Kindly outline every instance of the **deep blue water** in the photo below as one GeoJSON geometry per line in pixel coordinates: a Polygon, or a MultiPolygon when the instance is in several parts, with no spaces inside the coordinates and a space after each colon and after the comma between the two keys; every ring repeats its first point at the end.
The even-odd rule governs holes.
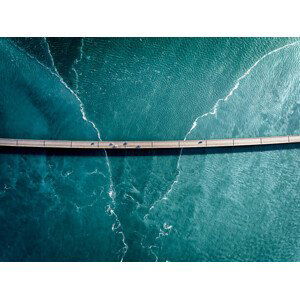
{"type": "MultiPolygon", "coordinates": [[[[300,261],[300,172],[299,145],[287,145],[233,149],[213,149],[196,151],[132,152],[126,155],[84,151],[0,150],[0,261],[300,261]]],[[[300,134],[300,40],[293,38],[24,38],[4,39],[0,39],[0,137],[23,138],[91,140],[149,140],[247,137],[300,134]]]]}

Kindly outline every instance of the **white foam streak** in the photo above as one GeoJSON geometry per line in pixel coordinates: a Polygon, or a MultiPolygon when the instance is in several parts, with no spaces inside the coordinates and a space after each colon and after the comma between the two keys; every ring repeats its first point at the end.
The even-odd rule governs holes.
{"type": "MultiPolygon", "coordinates": [[[[248,76],[255,67],[264,59],[270,55],[271,55],[286,48],[293,46],[300,43],[299,41],[295,41],[297,42],[290,43],[283,46],[275,49],[269,52],[264,55],[253,64],[242,76],[238,78],[234,85],[227,95],[223,98],[218,100],[209,112],[206,113],[197,117],[194,121],[191,127],[187,133],[184,138],[184,140],[186,140],[193,130],[197,127],[199,118],[200,119],[210,115],[216,116],[217,114],[218,109],[221,102],[227,102],[229,99],[239,87],[241,81],[248,76]]],[[[173,187],[178,181],[178,180],[180,173],[179,169],[180,161],[182,154],[182,150],[181,150],[178,161],[177,166],[178,173],[170,189],[166,194],[167,195],[172,191],[173,187]]]]}
{"type": "Polygon", "coordinates": [[[76,64],[80,62],[83,56],[84,39],[83,37],[81,40],[81,44],[79,50],[80,54],[79,58],[76,58],[72,66],[72,71],[73,69],[76,78],[75,80],[76,88],[75,86],[75,91],[78,92],[78,82],[79,78],[78,73],[75,67],[76,64]]]}
{"type": "Polygon", "coordinates": [[[43,37],[43,39],[47,48],[47,51],[49,55],[51,62],[53,68],[57,75],[59,75],[59,73],[55,65],[53,57],[51,53],[50,47],[46,37],[43,37]]]}
{"type": "Polygon", "coordinates": [[[218,109],[221,102],[226,102],[234,93],[238,88],[240,84],[241,81],[248,76],[257,65],[263,60],[270,55],[271,55],[286,48],[299,44],[299,41],[295,41],[297,42],[290,43],[283,46],[275,49],[271,51],[264,55],[253,64],[242,76],[238,78],[233,87],[229,92],[224,98],[218,100],[209,112],[206,113],[197,117],[193,123],[190,129],[186,135],[184,139],[186,139],[193,130],[197,127],[199,119],[205,117],[209,115],[213,115],[216,116],[217,114],[218,109]]]}
{"type": "MultiPolygon", "coordinates": [[[[108,194],[112,201],[112,205],[113,206],[109,205],[109,214],[114,216],[115,218],[115,223],[113,223],[112,230],[114,231],[118,229],[119,229],[118,233],[121,234],[122,238],[123,248],[121,249],[123,252],[122,256],[120,261],[122,262],[129,248],[126,242],[126,239],[124,234],[123,231],[122,225],[117,215],[114,210],[115,204],[116,193],[114,188],[114,184],[113,184],[111,167],[110,163],[106,150],[104,149],[105,156],[106,162],[108,168],[109,176],[109,190],[108,194]]],[[[78,92],[78,74],[76,70],[75,65],[80,62],[83,56],[83,52],[84,42],[82,37],[80,48],[80,55],[79,59],[76,59],[72,67],[75,73],[76,77],[76,89],[78,92]]],[[[93,122],[88,120],[85,113],[83,104],[82,102],[77,95],[77,94],[72,91],[78,100],[79,98],[81,112],[84,119],[92,124],[97,133],[98,139],[101,140],[100,132],[99,131],[96,126],[93,122]]]]}
{"type": "Polygon", "coordinates": [[[155,245],[150,245],[148,248],[150,252],[155,258],[155,262],[159,261],[158,260],[158,257],[156,253],[154,252],[152,248],[159,248],[155,245]]]}
{"type": "MultiPolygon", "coordinates": [[[[239,87],[241,81],[248,76],[255,67],[264,59],[268,56],[273,54],[284,49],[295,45],[300,43],[299,41],[290,43],[271,51],[264,55],[253,64],[242,76],[238,78],[234,85],[229,92],[224,98],[218,100],[214,105],[210,111],[204,114],[197,117],[193,122],[191,127],[183,139],[186,140],[193,130],[197,127],[199,119],[211,115],[216,116],[220,103],[228,101],[229,99],[239,87]]],[[[150,213],[150,211],[154,209],[156,205],[162,201],[168,200],[170,194],[173,190],[176,184],[178,183],[180,175],[180,163],[182,155],[182,149],[181,149],[177,163],[176,169],[177,173],[175,178],[170,187],[164,195],[153,203],[148,212],[144,217],[144,220],[147,220],[150,213]]],[[[159,236],[163,235],[161,230],[160,230],[159,236]]],[[[155,247],[154,243],[149,248],[155,247]]]]}
{"type": "MultiPolygon", "coordinates": [[[[46,38],[44,38],[47,45],[47,49],[52,61],[54,72],[47,66],[42,63],[36,58],[25,51],[26,56],[27,55],[32,59],[34,59],[40,65],[48,70],[52,75],[57,77],[59,80],[76,99],[78,101],[81,114],[83,120],[91,124],[97,134],[98,140],[101,141],[101,137],[100,132],[93,121],[89,120],[86,115],[84,105],[78,95],[68,86],[60,75],[56,67],[55,66],[53,58],[46,38]]],[[[120,229],[117,233],[121,234],[122,238],[123,248],[121,249],[123,253],[121,257],[122,262],[128,250],[128,246],[126,242],[125,235],[124,235],[121,223],[113,208],[109,205],[110,215],[115,216],[115,222],[120,229]]],[[[115,200],[116,194],[114,188],[112,177],[112,173],[110,164],[106,150],[104,150],[106,162],[108,168],[110,184],[109,185],[109,190],[108,194],[112,201],[113,207],[115,206],[115,200]]],[[[80,59],[75,61],[78,63],[82,57],[83,53],[82,46],[83,48],[83,41],[80,50],[80,59]]],[[[20,51],[25,52],[22,49],[17,46],[20,50],[20,51]]]]}
{"type": "MultiPolygon", "coordinates": [[[[68,90],[76,99],[79,103],[80,110],[82,117],[83,120],[91,124],[95,131],[96,131],[98,139],[101,140],[100,133],[95,124],[95,123],[89,120],[88,119],[85,112],[84,105],[76,93],[68,86],[60,75],[56,67],[55,66],[53,58],[50,50],[49,45],[45,37],[44,39],[47,46],[47,50],[51,59],[54,71],[56,72],[54,72],[47,66],[42,63],[37,59],[33,56],[26,52],[25,53],[30,57],[36,61],[37,61],[38,64],[45,68],[53,75],[59,79],[59,80],[68,90]]],[[[21,50],[23,50],[19,48],[20,47],[17,47],[21,50]]]]}

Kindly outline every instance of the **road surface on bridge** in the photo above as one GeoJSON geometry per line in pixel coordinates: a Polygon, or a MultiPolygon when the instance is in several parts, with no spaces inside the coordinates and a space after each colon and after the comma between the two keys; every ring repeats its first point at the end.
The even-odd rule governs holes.
{"type": "Polygon", "coordinates": [[[88,141],[54,140],[17,139],[0,138],[0,146],[5,147],[20,147],[43,148],[52,148],[99,149],[149,149],[194,148],[228,147],[250,146],[261,145],[284,144],[300,143],[300,135],[293,135],[289,136],[278,136],[268,137],[246,138],[215,139],[213,140],[180,140],[158,141],[88,141]]]}

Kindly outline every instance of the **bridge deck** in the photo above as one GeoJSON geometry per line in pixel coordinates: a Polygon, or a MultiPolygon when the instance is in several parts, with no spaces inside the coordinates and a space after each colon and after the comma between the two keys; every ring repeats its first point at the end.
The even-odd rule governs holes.
{"type": "Polygon", "coordinates": [[[300,135],[294,135],[292,136],[277,136],[269,137],[247,138],[220,139],[212,140],[191,140],[157,141],[85,141],[51,140],[16,139],[12,139],[0,138],[0,146],[13,147],[28,147],[51,148],[75,148],[98,149],[152,149],[175,148],[194,148],[217,147],[232,147],[245,146],[264,145],[277,144],[300,143],[300,135]]]}

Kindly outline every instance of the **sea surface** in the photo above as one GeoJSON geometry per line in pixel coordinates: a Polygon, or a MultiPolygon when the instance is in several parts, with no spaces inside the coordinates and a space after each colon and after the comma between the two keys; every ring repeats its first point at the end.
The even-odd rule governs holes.
{"type": "MultiPolygon", "coordinates": [[[[0,149],[0,261],[294,261],[300,261],[300,145],[285,145],[249,148],[158,151],[109,152],[101,151],[36,150],[0,149]]],[[[152,140],[248,137],[300,134],[300,39],[290,38],[1,38],[0,43],[0,137],[15,138],[92,140],[152,140]]]]}

